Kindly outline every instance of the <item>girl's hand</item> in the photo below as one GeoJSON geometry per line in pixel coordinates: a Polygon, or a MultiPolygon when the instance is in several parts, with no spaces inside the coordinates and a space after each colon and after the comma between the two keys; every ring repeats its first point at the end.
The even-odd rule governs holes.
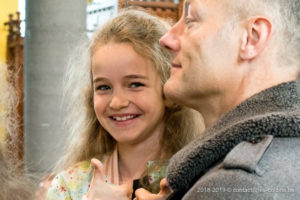
{"type": "Polygon", "coordinates": [[[91,184],[87,196],[86,194],[86,199],[91,200],[113,200],[111,199],[126,200],[131,199],[132,192],[132,188],[127,185],[120,185],[120,186],[108,184],[104,181],[104,176],[103,167],[102,163],[98,160],[96,159],[92,159],[91,162],[94,166],[95,169],[91,184]]]}
{"type": "Polygon", "coordinates": [[[135,193],[136,197],[135,200],[166,200],[167,198],[171,193],[171,189],[167,186],[167,182],[165,178],[161,180],[160,185],[160,192],[157,194],[153,194],[146,190],[142,188],[138,189],[135,193]]]}

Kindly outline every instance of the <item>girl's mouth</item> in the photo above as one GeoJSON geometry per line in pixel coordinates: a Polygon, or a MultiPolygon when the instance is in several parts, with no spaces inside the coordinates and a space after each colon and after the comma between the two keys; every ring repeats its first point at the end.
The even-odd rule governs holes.
{"type": "Polygon", "coordinates": [[[130,120],[138,117],[140,115],[125,115],[121,116],[111,116],[110,118],[114,120],[115,121],[121,122],[124,121],[130,120]]]}

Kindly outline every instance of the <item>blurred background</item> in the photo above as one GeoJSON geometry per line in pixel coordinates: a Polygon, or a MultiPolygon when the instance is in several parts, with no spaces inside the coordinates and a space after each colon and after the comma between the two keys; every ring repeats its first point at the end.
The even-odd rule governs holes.
{"type": "Polygon", "coordinates": [[[65,109],[61,106],[62,100],[62,81],[69,56],[74,48],[83,41],[91,37],[94,31],[99,28],[109,19],[117,15],[121,9],[130,6],[143,8],[153,14],[164,18],[173,24],[180,18],[183,0],[25,0],[0,0],[0,64],[0,81],[0,92],[9,87],[14,92],[9,95],[15,95],[18,101],[8,101],[11,97],[0,94],[4,100],[0,101],[0,147],[8,159],[22,162],[20,169],[43,175],[49,172],[59,157],[65,142],[67,132],[63,128],[62,124],[65,118],[65,109]],[[8,113],[10,121],[6,120],[4,113],[8,113]]]}

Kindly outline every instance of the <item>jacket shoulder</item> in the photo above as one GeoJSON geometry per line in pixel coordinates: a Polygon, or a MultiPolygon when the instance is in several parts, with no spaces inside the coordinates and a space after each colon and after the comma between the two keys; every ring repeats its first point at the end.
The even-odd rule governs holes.
{"type": "Polygon", "coordinates": [[[223,162],[223,168],[228,169],[241,169],[251,173],[256,172],[254,173],[259,173],[257,166],[260,161],[269,147],[273,140],[273,136],[269,135],[259,140],[261,141],[251,142],[242,142],[235,147],[228,153],[223,162]]]}
{"type": "Polygon", "coordinates": [[[254,143],[248,142],[243,142],[239,144],[229,152],[223,161],[222,167],[225,169],[240,169],[245,171],[249,173],[254,173],[259,176],[263,176],[267,173],[278,171],[289,171],[300,170],[300,137],[274,137],[270,135],[267,135],[258,142],[254,143]]]}
{"type": "Polygon", "coordinates": [[[256,143],[242,142],[230,151],[222,162],[208,170],[194,185],[185,195],[184,199],[192,200],[201,198],[202,199],[272,199],[276,196],[280,199],[297,199],[300,195],[300,137],[282,138],[274,138],[271,136],[266,136],[256,143]]]}
{"type": "Polygon", "coordinates": [[[198,180],[193,186],[185,195],[183,199],[186,200],[194,200],[198,199],[213,200],[233,199],[237,200],[244,199],[255,199],[259,200],[266,199],[271,199],[272,195],[269,193],[261,193],[257,190],[263,190],[264,187],[265,186],[255,179],[245,171],[239,169],[231,170],[225,170],[224,168],[220,168],[207,173],[198,180]]]}

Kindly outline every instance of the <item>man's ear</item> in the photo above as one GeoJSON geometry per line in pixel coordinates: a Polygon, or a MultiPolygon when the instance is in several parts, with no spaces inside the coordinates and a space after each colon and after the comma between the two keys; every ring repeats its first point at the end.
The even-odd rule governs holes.
{"type": "Polygon", "coordinates": [[[250,60],[254,58],[260,54],[266,46],[272,32],[272,24],[269,19],[268,19],[264,17],[254,17],[256,18],[252,18],[247,22],[247,26],[242,39],[242,42],[240,50],[240,58],[243,60],[250,60]]]}

